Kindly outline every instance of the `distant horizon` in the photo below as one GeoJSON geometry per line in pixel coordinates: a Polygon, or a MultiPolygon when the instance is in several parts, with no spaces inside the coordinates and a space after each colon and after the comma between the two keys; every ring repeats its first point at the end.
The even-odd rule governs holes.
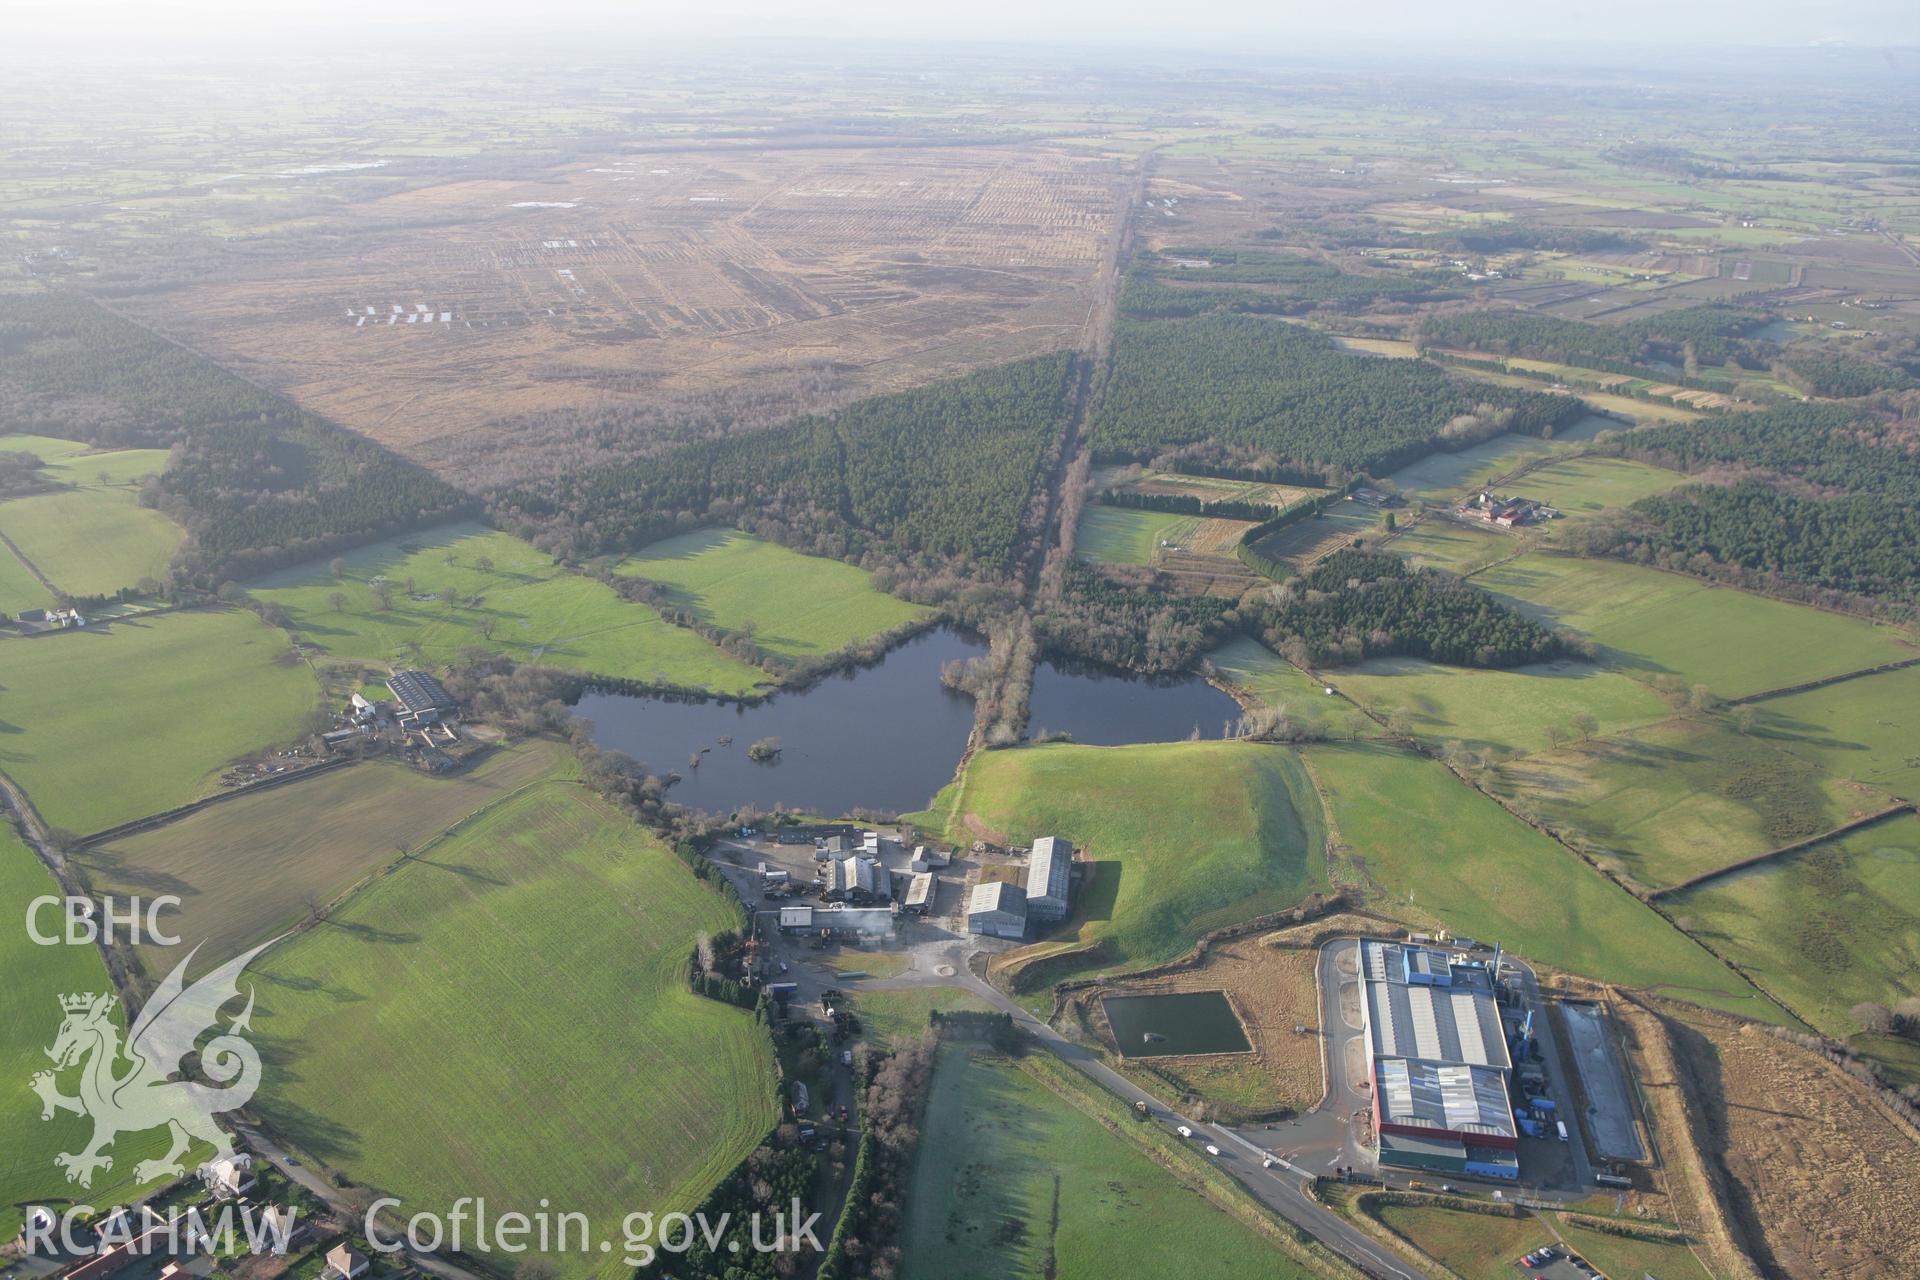
{"type": "Polygon", "coordinates": [[[870,0],[722,0],[704,6],[673,0],[636,7],[618,0],[567,0],[536,12],[491,1],[426,0],[402,10],[368,0],[302,1],[264,9],[245,0],[78,0],[64,5],[21,6],[10,18],[10,46],[123,50],[134,43],[148,56],[208,54],[298,37],[308,49],[428,40],[452,49],[511,39],[537,52],[583,45],[603,53],[626,42],[689,46],[785,42],[850,46],[911,45],[1156,54],[1163,57],[1219,56],[1237,61],[1291,54],[1310,58],[1549,54],[1569,53],[1655,65],[1714,64],[1736,50],[1920,51],[1920,7],[1897,0],[1862,0],[1817,7],[1717,0],[1686,6],[1631,0],[1599,5],[1491,0],[1443,9],[1414,0],[1378,0],[1361,14],[1291,0],[1201,0],[1172,14],[1162,5],[1064,0],[1022,4],[993,0],[932,13],[870,0]]]}

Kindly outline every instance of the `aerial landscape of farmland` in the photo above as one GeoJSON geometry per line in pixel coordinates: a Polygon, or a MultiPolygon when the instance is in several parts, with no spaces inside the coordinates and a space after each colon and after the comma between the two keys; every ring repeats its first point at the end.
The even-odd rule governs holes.
{"type": "Polygon", "coordinates": [[[1920,541],[1920,25],[1899,5],[1511,6],[1085,12],[1060,2],[914,15],[849,0],[744,13],[563,4],[550,15],[193,1],[175,14],[86,0],[80,19],[31,4],[0,58],[0,909],[0,1280],[913,1280],[1161,1275],[1389,1280],[1901,1280],[1920,1271],[1920,541]]]}

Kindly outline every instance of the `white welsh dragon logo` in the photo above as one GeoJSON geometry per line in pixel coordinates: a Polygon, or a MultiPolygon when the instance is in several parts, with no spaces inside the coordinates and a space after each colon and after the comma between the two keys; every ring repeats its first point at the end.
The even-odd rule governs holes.
{"type": "Polygon", "coordinates": [[[240,993],[235,979],[270,942],[243,954],[186,988],[184,977],[192,952],[162,982],[131,1027],[123,1050],[119,1028],[110,1015],[115,997],[104,992],[60,996],[65,1016],[53,1045],[46,1051],[55,1068],[35,1073],[30,1085],[43,1101],[42,1121],[63,1110],[94,1119],[93,1139],[80,1151],[55,1156],[68,1181],[90,1187],[96,1169],[112,1169],[112,1157],[103,1153],[120,1133],[136,1134],[165,1126],[170,1132],[172,1145],[164,1157],[137,1164],[133,1176],[141,1182],[183,1174],[182,1158],[196,1139],[213,1145],[216,1160],[233,1154],[232,1142],[214,1121],[214,1114],[245,1106],[259,1085],[262,1064],[255,1048],[238,1033],[248,1029],[254,998],[249,987],[246,1007],[227,1029],[198,1049],[202,1073],[215,1084],[173,1077],[203,1032],[215,1026],[221,1008],[240,993]],[[80,1066],[77,1097],[59,1092],[58,1074],[80,1066]]]}

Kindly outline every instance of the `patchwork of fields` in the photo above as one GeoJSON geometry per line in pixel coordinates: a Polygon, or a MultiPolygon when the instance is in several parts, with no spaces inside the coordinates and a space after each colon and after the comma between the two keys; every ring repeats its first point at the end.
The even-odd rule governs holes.
{"type": "Polygon", "coordinates": [[[796,659],[829,653],[929,616],[930,610],[874,589],[866,571],[838,561],[805,555],[732,529],[709,529],[689,533],[648,546],[619,566],[616,572],[645,578],[668,587],[671,605],[689,610],[706,622],[729,631],[750,633],[755,645],[796,659]]]}
{"type": "Polygon", "coordinates": [[[1572,727],[1576,717],[1589,716],[1601,734],[1666,718],[1671,712],[1665,701],[1640,682],[1593,664],[1569,659],[1506,670],[1471,669],[1447,666],[1416,658],[1382,658],[1330,672],[1327,681],[1378,715],[1403,714],[1413,734],[1436,741],[1457,740],[1476,748],[1500,746],[1519,751],[1536,751],[1559,739],[1577,738],[1581,731],[1572,727]]]}
{"type": "MultiPolygon", "coordinates": [[[[166,824],[84,850],[75,859],[92,891],[119,894],[150,893],[159,884],[183,900],[168,925],[184,947],[206,944],[202,960],[219,962],[333,904],[344,891],[402,856],[425,857],[448,829],[544,778],[572,768],[559,744],[538,740],[495,750],[475,765],[449,777],[435,777],[387,760],[364,763],[216,804],[166,824]]],[[[173,947],[148,948],[138,953],[150,979],[158,980],[178,957],[173,947]]]]}
{"type": "Polygon", "coordinates": [[[376,662],[446,664],[471,646],[541,665],[737,694],[767,682],[766,674],[731,657],[687,629],[671,625],[647,606],[627,602],[605,584],[565,570],[519,538],[463,523],[377,543],[346,554],[339,578],[325,561],[273,574],[250,585],[252,596],[287,609],[291,628],[334,656],[376,662]]]}
{"type": "Polygon", "coordinates": [[[1775,1021],[1781,1016],[1759,993],[1643,904],[1493,802],[1467,790],[1439,764],[1377,744],[1309,746],[1304,753],[1329,804],[1343,853],[1341,875],[1377,888],[1388,900],[1381,907],[1412,919],[1440,922],[1461,935],[1500,941],[1519,955],[1563,970],[1633,986],[1657,986],[1688,999],[1775,1021]]]}
{"type": "Polygon", "coordinates": [[[239,609],[184,611],[118,621],[108,627],[0,641],[0,683],[8,692],[4,718],[13,730],[0,744],[0,768],[20,784],[48,824],[75,833],[95,832],[185,803],[211,791],[218,774],[237,757],[290,742],[312,725],[319,689],[310,668],[289,650],[285,635],[239,609]]]}
{"type": "MultiPolygon", "coordinates": [[[[308,1155],[403,1200],[409,1209],[447,1209],[458,1196],[484,1195],[497,1212],[536,1210],[543,1197],[589,1215],[595,1238],[617,1238],[620,1217],[635,1209],[688,1210],[769,1131],[776,1117],[770,1045],[750,1013],[693,995],[684,974],[693,936],[734,926],[733,911],[655,839],[571,782],[551,781],[522,790],[373,885],[324,923],[262,957],[257,1039],[267,1065],[256,1107],[273,1130],[308,1155]]],[[[618,1260],[575,1254],[546,1258],[562,1276],[615,1274],[618,1260]]]]}

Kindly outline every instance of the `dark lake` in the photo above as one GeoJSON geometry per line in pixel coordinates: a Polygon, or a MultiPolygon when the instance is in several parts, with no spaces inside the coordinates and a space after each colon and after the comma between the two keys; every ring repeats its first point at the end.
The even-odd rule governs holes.
{"type": "MultiPolygon", "coordinates": [[[[592,693],[582,698],[576,711],[594,723],[596,742],[642,760],[654,773],[683,775],[668,793],[675,802],[722,814],[748,804],[839,816],[858,808],[899,812],[922,809],[953,776],[974,720],[972,700],[941,685],[940,669],[947,661],[985,653],[985,643],[945,628],[923,634],[891,651],[881,662],[751,706],[592,693]],[[757,763],[746,756],[752,742],[777,736],[783,748],[774,762],[757,763]],[[690,755],[705,748],[697,768],[689,767],[690,755]]],[[[1152,682],[1047,663],[1036,674],[1030,727],[1068,733],[1078,742],[1099,745],[1181,740],[1197,726],[1205,737],[1217,738],[1239,709],[1232,699],[1197,678],[1152,682]]]]}
{"type": "Polygon", "coordinates": [[[1189,737],[1197,727],[1202,738],[1224,737],[1227,723],[1242,714],[1234,699],[1193,675],[1165,678],[1142,678],[1079,664],[1066,665],[1047,660],[1037,670],[1030,704],[1029,733],[1066,732],[1077,743],[1099,745],[1178,741],[1189,737]]]}
{"type": "Polygon", "coordinates": [[[1101,1001],[1121,1054],[1134,1057],[1245,1052],[1252,1048],[1226,996],[1220,990],[1133,996],[1107,996],[1101,1001]]]}

